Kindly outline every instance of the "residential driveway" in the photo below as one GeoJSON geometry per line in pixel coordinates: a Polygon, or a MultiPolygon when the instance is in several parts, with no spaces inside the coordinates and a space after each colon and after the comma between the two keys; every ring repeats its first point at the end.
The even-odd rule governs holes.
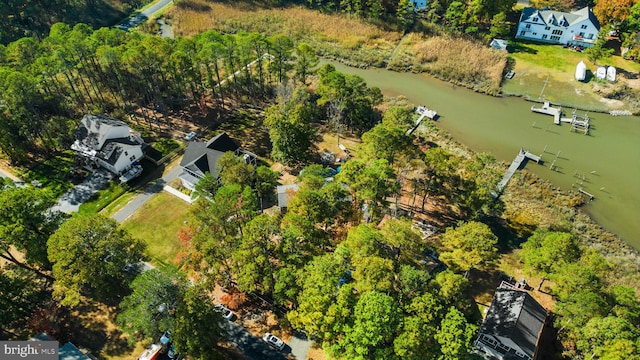
{"type": "Polygon", "coordinates": [[[124,207],[116,213],[112,215],[113,219],[120,223],[124,221],[136,211],[153,196],[163,190],[164,186],[169,184],[172,181],[177,178],[181,171],[181,166],[175,166],[160,179],[159,179],[153,184],[146,187],[143,193],[139,195],[132,200],[124,207]]]}
{"type": "Polygon", "coordinates": [[[296,332],[294,336],[289,339],[288,345],[290,346],[292,355],[294,355],[296,359],[301,360],[305,360],[307,356],[309,350],[312,344],[312,341],[308,339],[305,333],[301,332],[296,332]]]}
{"type": "Polygon", "coordinates": [[[257,337],[248,332],[245,328],[231,321],[226,321],[223,326],[229,335],[229,341],[245,355],[248,359],[256,360],[287,359],[286,353],[287,354],[291,352],[291,348],[286,345],[283,351],[278,351],[270,346],[260,338],[257,337]]]}
{"type": "Polygon", "coordinates": [[[77,212],[80,205],[88,200],[95,193],[106,186],[109,181],[113,178],[113,174],[103,169],[96,170],[81,183],[66,193],[59,199],[57,204],[51,210],[68,213],[77,212]]]}

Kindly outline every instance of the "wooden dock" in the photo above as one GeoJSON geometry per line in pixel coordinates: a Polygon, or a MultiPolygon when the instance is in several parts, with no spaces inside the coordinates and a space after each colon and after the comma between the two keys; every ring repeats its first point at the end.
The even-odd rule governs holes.
{"type": "Polygon", "coordinates": [[[427,109],[426,107],[422,106],[418,106],[416,110],[416,111],[420,116],[413,127],[406,132],[407,135],[411,135],[417,128],[420,124],[422,120],[426,117],[434,121],[437,117],[437,112],[433,110],[427,109]]]}
{"type": "Polygon", "coordinates": [[[494,195],[495,198],[497,198],[509,181],[517,169],[528,159],[535,161],[539,163],[541,159],[540,156],[531,153],[525,150],[521,149],[518,154],[513,161],[509,167],[502,180],[496,185],[497,191],[494,195]]]}
{"type": "Polygon", "coordinates": [[[562,111],[561,113],[562,108],[560,107],[555,108],[551,106],[549,101],[544,101],[543,106],[541,107],[536,107],[535,105],[531,107],[531,111],[543,114],[550,115],[554,117],[554,123],[558,125],[560,124],[562,111]]]}

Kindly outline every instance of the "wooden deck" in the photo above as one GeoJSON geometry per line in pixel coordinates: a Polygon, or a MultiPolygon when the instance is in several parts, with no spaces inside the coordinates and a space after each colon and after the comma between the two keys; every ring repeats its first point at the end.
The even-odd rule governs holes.
{"type": "Polygon", "coordinates": [[[554,117],[554,123],[558,125],[560,124],[562,111],[561,113],[562,108],[560,107],[555,108],[551,106],[549,101],[544,101],[543,106],[541,107],[537,107],[533,106],[531,107],[531,111],[543,114],[550,115],[554,117]]]}

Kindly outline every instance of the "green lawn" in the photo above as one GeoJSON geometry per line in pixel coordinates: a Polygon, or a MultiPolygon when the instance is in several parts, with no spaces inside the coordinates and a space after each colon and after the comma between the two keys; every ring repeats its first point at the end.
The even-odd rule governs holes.
{"type": "Polygon", "coordinates": [[[625,60],[618,56],[600,60],[596,64],[590,63],[585,54],[567,49],[561,46],[520,42],[512,41],[509,48],[509,57],[513,62],[513,68],[516,74],[514,78],[503,82],[503,93],[521,95],[533,99],[539,99],[540,93],[544,99],[586,110],[598,110],[605,111],[609,110],[605,104],[600,101],[600,96],[593,91],[593,85],[597,80],[593,76],[598,66],[605,65],[612,65],[616,67],[619,73],[623,71],[634,73],[640,71],[640,64],[625,60]],[[575,67],[580,61],[584,61],[588,70],[587,76],[589,80],[585,82],[579,82],[574,79],[575,67]]]}
{"type": "Polygon", "coordinates": [[[104,208],[124,194],[129,187],[125,184],[118,183],[115,179],[109,183],[109,186],[105,189],[100,190],[90,198],[90,200],[86,202],[81,204],[78,212],[82,214],[91,214],[99,212],[104,208]]]}
{"type": "Polygon", "coordinates": [[[151,258],[151,262],[157,265],[173,263],[180,249],[180,241],[178,235],[179,229],[185,226],[185,222],[191,222],[191,217],[188,213],[189,205],[183,201],[172,195],[165,192],[161,192],[152,198],[122,224],[123,228],[130,232],[133,236],[142,240],[147,244],[147,255],[151,258]]]}

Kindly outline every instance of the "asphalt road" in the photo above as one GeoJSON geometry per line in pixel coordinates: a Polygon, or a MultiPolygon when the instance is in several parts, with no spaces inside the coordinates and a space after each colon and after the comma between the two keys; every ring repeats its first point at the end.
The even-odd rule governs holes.
{"type": "Polygon", "coordinates": [[[160,0],[155,3],[139,13],[123,22],[117,27],[123,30],[128,30],[128,29],[136,26],[150,18],[154,14],[169,4],[173,2],[173,0],[160,0]]]}
{"type": "Polygon", "coordinates": [[[112,215],[113,219],[120,223],[124,221],[136,211],[154,195],[162,191],[164,186],[177,178],[181,171],[181,166],[175,166],[160,179],[159,179],[152,185],[146,187],[143,192],[132,200],[124,207],[116,213],[112,215]]]}
{"type": "Polygon", "coordinates": [[[223,326],[229,335],[229,341],[237,348],[248,358],[254,360],[267,360],[277,359],[287,360],[287,354],[291,352],[291,349],[288,345],[281,351],[274,349],[261,339],[251,334],[243,327],[231,321],[227,321],[223,326]]]}

